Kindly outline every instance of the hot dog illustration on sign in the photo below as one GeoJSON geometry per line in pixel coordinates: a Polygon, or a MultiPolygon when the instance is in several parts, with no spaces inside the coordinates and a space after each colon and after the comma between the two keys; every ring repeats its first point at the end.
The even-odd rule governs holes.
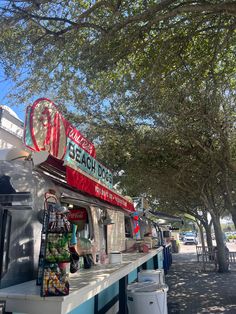
{"type": "Polygon", "coordinates": [[[49,152],[53,156],[59,159],[62,159],[65,153],[66,141],[66,128],[64,123],[64,119],[58,111],[54,103],[47,99],[40,99],[33,104],[30,111],[30,130],[32,141],[34,151],[39,151],[44,150],[49,152]]]}
{"type": "Polygon", "coordinates": [[[94,145],[89,141],[75,128],[62,116],[58,110],[56,105],[50,100],[46,98],[42,98],[35,101],[33,105],[27,108],[25,126],[24,139],[26,146],[35,151],[46,151],[50,154],[58,159],[63,159],[64,155],[65,155],[67,138],[69,138],[76,143],[92,156],[95,157],[96,153],[94,145]]]}

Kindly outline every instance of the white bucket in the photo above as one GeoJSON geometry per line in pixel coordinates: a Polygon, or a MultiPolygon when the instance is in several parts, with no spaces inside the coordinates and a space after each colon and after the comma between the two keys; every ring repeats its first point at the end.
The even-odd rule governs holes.
{"type": "Polygon", "coordinates": [[[139,282],[128,285],[127,290],[127,303],[129,314],[168,314],[167,305],[167,296],[168,286],[159,284],[152,282],[139,282]]]}
{"type": "Polygon", "coordinates": [[[118,252],[111,252],[109,255],[109,263],[114,264],[122,263],[122,253],[118,252]]]}

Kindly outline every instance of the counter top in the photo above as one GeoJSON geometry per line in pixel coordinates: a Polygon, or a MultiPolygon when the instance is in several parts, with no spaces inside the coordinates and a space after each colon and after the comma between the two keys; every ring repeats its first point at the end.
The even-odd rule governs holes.
{"type": "Polygon", "coordinates": [[[70,293],[68,296],[60,297],[40,297],[40,287],[36,285],[36,281],[34,280],[0,290],[0,300],[6,300],[6,311],[34,314],[50,313],[51,314],[64,314],[69,312],[122,278],[150,259],[163,249],[162,247],[152,250],[148,253],[123,253],[123,262],[120,264],[115,264],[97,265],[88,270],[83,269],[74,274],[70,274],[70,293]]]}

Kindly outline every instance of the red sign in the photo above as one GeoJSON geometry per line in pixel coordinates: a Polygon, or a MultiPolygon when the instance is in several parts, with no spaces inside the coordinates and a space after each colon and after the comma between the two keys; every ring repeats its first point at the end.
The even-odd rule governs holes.
{"type": "Polygon", "coordinates": [[[128,211],[135,211],[133,203],[132,203],[125,199],[125,198],[114,191],[109,189],[102,185],[90,179],[86,176],[79,172],[78,172],[71,168],[67,166],[66,169],[66,175],[67,183],[72,186],[91,195],[99,198],[112,204],[120,207],[128,211]]]}
{"type": "Polygon", "coordinates": [[[25,125],[24,140],[26,146],[35,151],[46,151],[58,159],[63,159],[66,150],[67,138],[69,138],[84,150],[89,153],[93,157],[97,156],[96,155],[94,144],[89,141],[74,127],[60,114],[58,110],[56,105],[50,100],[46,98],[40,98],[33,103],[33,105],[27,108],[25,125]]]}
{"type": "MultiPolygon", "coordinates": [[[[91,156],[95,157],[96,153],[94,145],[90,142],[61,115],[57,109],[57,106],[50,100],[46,98],[41,98],[33,103],[33,105],[27,108],[25,125],[24,140],[26,146],[35,151],[46,151],[51,155],[60,160],[64,159],[66,151],[67,143],[74,142],[91,156]]],[[[82,191],[122,208],[133,212],[134,208],[133,204],[117,193],[101,184],[96,180],[99,178],[90,176],[89,178],[83,168],[75,170],[66,165],[66,178],[68,184],[82,191]]],[[[79,159],[79,153],[78,148],[75,155],[78,162],[85,165],[86,163],[84,158],[79,159]]],[[[90,163],[92,169],[95,167],[90,163]]]]}
{"type": "Polygon", "coordinates": [[[87,212],[85,208],[82,208],[78,209],[70,209],[68,214],[67,217],[69,221],[75,224],[79,223],[77,222],[86,221],[87,219],[87,212]]]}

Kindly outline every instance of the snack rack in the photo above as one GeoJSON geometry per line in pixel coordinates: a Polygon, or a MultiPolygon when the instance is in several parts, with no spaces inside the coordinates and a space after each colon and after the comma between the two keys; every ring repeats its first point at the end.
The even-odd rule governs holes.
{"type": "Polygon", "coordinates": [[[50,193],[45,193],[45,201],[43,215],[41,239],[41,244],[39,257],[38,272],[36,283],[37,285],[41,285],[41,291],[40,293],[42,297],[57,296],[69,295],[69,284],[67,266],[70,262],[70,257],[69,244],[71,237],[70,223],[68,222],[66,213],[62,211],[63,209],[58,202],[56,196],[50,193]]]}

